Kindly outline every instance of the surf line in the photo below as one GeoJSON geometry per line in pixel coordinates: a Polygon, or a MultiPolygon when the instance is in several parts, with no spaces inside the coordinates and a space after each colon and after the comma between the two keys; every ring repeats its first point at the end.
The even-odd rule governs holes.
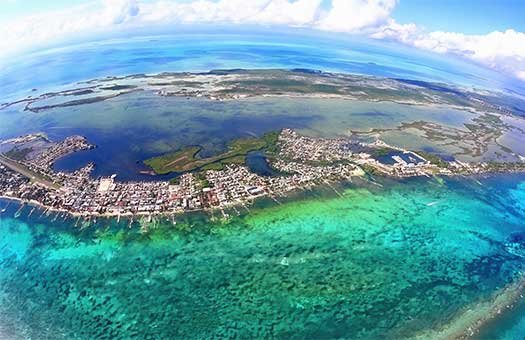
{"type": "Polygon", "coordinates": [[[460,340],[470,339],[478,333],[487,324],[501,316],[506,311],[512,310],[520,299],[525,299],[525,272],[522,272],[520,278],[493,294],[492,297],[484,301],[466,307],[462,313],[456,318],[439,330],[430,330],[416,336],[416,338],[449,339],[460,340]]]}

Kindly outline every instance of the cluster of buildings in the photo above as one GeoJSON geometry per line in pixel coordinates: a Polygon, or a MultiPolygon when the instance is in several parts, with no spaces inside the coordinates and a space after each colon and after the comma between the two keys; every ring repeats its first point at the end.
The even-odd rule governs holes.
{"type": "MultiPolygon", "coordinates": [[[[314,140],[292,141],[293,138],[303,138],[291,130],[283,130],[278,146],[282,151],[272,162],[272,166],[283,174],[278,176],[261,176],[250,171],[245,165],[229,165],[221,170],[210,170],[198,173],[187,173],[177,177],[176,181],[141,182],[118,182],[114,176],[94,179],[89,175],[94,166],[90,164],[72,173],[54,172],[51,167],[57,159],[72,152],[93,148],[84,137],[72,136],[59,143],[53,143],[33,158],[16,162],[36,175],[30,179],[10,168],[8,164],[0,169],[0,190],[3,195],[37,203],[53,210],[66,211],[77,216],[116,216],[169,214],[202,209],[221,209],[226,216],[224,209],[245,206],[258,197],[269,196],[274,197],[284,195],[290,191],[324,183],[330,180],[344,180],[362,173],[357,166],[350,163],[331,164],[336,160],[342,160],[344,153],[335,158],[326,154],[336,152],[331,143],[325,143],[323,148],[311,149],[318,159],[323,159],[327,164],[311,164],[311,158],[300,153],[302,142],[308,150],[314,140]],[[56,189],[45,185],[38,179],[44,176],[58,185],[56,189]],[[295,160],[285,161],[280,159],[289,158],[295,160]]],[[[319,138],[319,144],[325,142],[319,138]]]]}
{"type": "Polygon", "coordinates": [[[56,160],[64,156],[74,152],[84,150],[88,150],[94,148],[94,145],[91,145],[84,136],[73,135],[66,138],[61,142],[57,143],[52,143],[50,147],[33,159],[31,161],[31,165],[38,166],[44,169],[49,169],[56,160]]]}
{"type": "Polygon", "coordinates": [[[275,163],[275,167],[283,171],[302,174],[306,176],[321,174],[321,177],[329,178],[333,176],[345,178],[351,176],[355,176],[357,169],[356,165],[371,168],[382,174],[397,177],[425,176],[448,171],[440,168],[413,152],[391,146],[379,140],[368,144],[346,138],[313,138],[300,135],[291,129],[283,129],[279,139],[281,147],[279,161],[275,163]],[[373,155],[378,150],[388,150],[387,154],[392,154],[390,162],[382,162],[373,155]]]}
{"type": "Polygon", "coordinates": [[[0,157],[0,195],[31,202],[44,206],[48,209],[67,212],[79,216],[123,216],[173,214],[202,209],[219,209],[226,216],[225,209],[245,206],[258,197],[267,196],[275,198],[295,190],[338,181],[346,181],[364,174],[363,168],[370,167],[384,174],[400,177],[429,175],[438,173],[447,174],[464,172],[473,173],[485,170],[482,165],[474,166],[458,162],[451,163],[445,168],[438,167],[415,153],[394,148],[393,162],[382,163],[364,150],[391,147],[381,142],[366,145],[343,138],[331,139],[306,137],[288,129],[283,129],[278,138],[278,153],[270,160],[272,168],[280,173],[275,176],[264,176],[251,172],[246,166],[234,164],[225,166],[223,170],[210,170],[197,173],[186,173],[169,182],[161,181],[120,182],[115,180],[115,176],[92,179],[91,174],[94,165],[90,164],[72,173],[53,172],[52,165],[55,160],[71,152],[93,148],[84,137],[72,136],[45,149],[37,157],[15,163],[32,172],[32,177],[13,166],[14,159],[7,162],[5,156],[0,157]],[[55,188],[45,185],[38,179],[45,176],[60,185],[55,188]]]}
{"type": "Polygon", "coordinates": [[[352,149],[352,145],[357,143],[345,138],[335,138],[331,139],[325,138],[314,138],[301,135],[291,129],[283,129],[279,135],[280,159],[286,160],[289,159],[303,163],[320,162],[330,163],[345,160],[349,160],[353,154],[352,149]]]}
{"type": "Polygon", "coordinates": [[[49,147],[44,149],[25,163],[30,169],[53,176],[52,166],[56,160],[67,155],[78,151],[91,149],[95,147],[94,145],[90,144],[84,136],[73,135],[66,138],[62,141],[57,143],[49,143],[49,147]]]}
{"type": "Polygon", "coordinates": [[[45,202],[48,194],[49,190],[42,186],[33,184],[29,178],[1,164],[0,165],[0,196],[7,198],[16,198],[24,200],[33,200],[37,202],[45,202]]]}

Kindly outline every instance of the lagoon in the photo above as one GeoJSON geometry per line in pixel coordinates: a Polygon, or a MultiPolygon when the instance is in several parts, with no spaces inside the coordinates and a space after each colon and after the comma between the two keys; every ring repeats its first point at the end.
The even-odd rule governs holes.
{"type": "Polygon", "coordinates": [[[72,154],[58,161],[55,165],[56,171],[72,171],[90,162],[95,162],[97,166],[92,174],[96,177],[118,174],[118,180],[156,180],[169,178],[139,174],[147,169],[142,162],[147,159],[193,145],[202,145],[201,157],[208,157],[225,151],[229,142],[237,138],[260,136],[267,132],[274,131],[284,128],[292,128],[303,134],[322,137],[347,136],[355,132],[367,132],[373,129],[384,129],[374,135],[392,144],[415,150],[431,149],[443,155],[450,155],[462,151],[460,143],[450,143],[440,140],[434,141],[420,137],[418,131],[397,129],[401,124],[422,121],[437,123],[449,128],[466,130],[465,126],[478,116],[470,112],[443,107],[432,107],[405,105],[387,102],[375,103],[336,99],[294,98],[256,98],[220,102],[201,98],[162,97],[146,91],[121,96],[102,102],[64,108],[56,108],[37,113],[25,111],[16,106],[0,111],[0,120],[6,124],[0,125],[0,138],[8,138],[35,132],[44,132],[53,140],[61,140],[68,136],[75,134],[86,136],[91,143],[97,145],[96,149],[72,154]]]}

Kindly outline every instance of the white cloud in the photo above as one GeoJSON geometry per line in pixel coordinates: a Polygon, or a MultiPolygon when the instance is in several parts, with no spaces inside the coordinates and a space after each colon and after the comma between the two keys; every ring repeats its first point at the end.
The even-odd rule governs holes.
{"type": "Polygon", "coordinates": [[[32,46],[36,46],[82,34],[121,30],[146,26],[203,23],[259,24],[268,25],[298,26],[327,31],[366,35],[376,39],[392,40],[421,49],[457,55],[525,80],[525,33],[515,31],[511,29],[504,32],[497,31],[484,35],[469,35],[442,31],[427,32],[413,23],[401,24],[392,19],[391,14],[398,0],[331,0],[329,8],[323,7],[323,0],[189,0],[184,2],[165,0],[95,0],[89,4],[41,14],[19,19],[0,25],[0,51],[14,52],[32,46]]]}
{"type": "Polygon", "coordinates": [[[376,32],[370,35],[374,38],[394,40],[421,49],[428,50],[439,53],[447,53],[456,55],[476,62],[484,65],[488,67],[514,76],[525,81],[525,34],[511,29],[504,32],[496,31],[483,35],[466,35],[461,33],[457,33],[437,31],[428,33],[420,29],[415,24],[402,25],[398,24],[393,19],[388,24],[378,28],[376,32]]]}
{"type": "Polygon", "coordinates": [[[99,0],[90,4],[32,16],[5,23],[0,28],[0,49],[18,49],[67,37],[80,33],[96,32],[105,30],[112,31],[136,26],[199,23],[223,23],[297,26],[348,32],[355,32],[384,22],[395,5],[395,0],[333,0],[331,9],[324,11],[321,0],[236,0],[196,0],[183,2],[162,0],[143,2],[136,0],[99,0]]]}
{"type": "Polygon", "coordinates": [[[85,34],[91,31],[96,32],[100,30],[115,28],[127,22],[131,17],[136,16],[139,12],[135,2],[128,0],[107,0],[107,1],[95,4],[81,5],[58,11],[52,11],[40,14],[29,16],[9,22],[5,23],[0,26],[0,49],[6,53],[12,52],[16,52],[25,48],[54,42],[61,39],[70,37],[76,34],[85,34]]]}
{"type": "Polygon", "coordinates": [[[217,1],[201,0],[197,0],[189,3],[182,3],[163,1],[158,1],[151,4],[145,4],[142,6],[144,14],[143,18],[144,22],[153,23],[237,23],[260,24],[274,24],[294,26],[304,26],[312,24],[316,20],[322,0],[297,0],[292,2],[287,0],[253,0],[249,1],[241,0],[223,0],[217,1]]]}
{"type": "Polygon", "coordinates": [[[110,24],[121,24],[125,22],[138,15],[140,11],[139,6],[136,0],[104,0],[104,11],[103,16],[104,20],[110,24]]]}
{"type": "Polygon", "coordinates": [[[324,30],[342,32],[347,32],[352,33],[361,31],[368,28],[377,27],[385,23],[389,19],[390,15],[396,4],[397,0],[333,0],[331,8],[326,15],[319,20],[314,26],[324,30]]]}
{"type": "Polygon", "coordinates": [[[304,26],[316,21],[320,11],[321,0],[298,0],[292,4],[286,0],[279,0],[275,1],[272,1],[260,12],[253,17],[256,22],[267,23],[272,23],[286,25],[291,25],[304,26]]]}

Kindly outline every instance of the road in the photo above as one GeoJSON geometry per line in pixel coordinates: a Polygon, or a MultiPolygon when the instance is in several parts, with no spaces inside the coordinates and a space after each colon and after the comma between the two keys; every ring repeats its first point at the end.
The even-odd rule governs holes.
{"type": "Polygon", "coordinates": [[[19,163],[9,159],[2,155],[0,155],[0,163],[14,171],[19,173],[28,178],[32,181],[45,187],[50,189],[57,190],[61,188],[61,186],[49,180],[44,178],[42,175],[38,174],[19,163]]]}

